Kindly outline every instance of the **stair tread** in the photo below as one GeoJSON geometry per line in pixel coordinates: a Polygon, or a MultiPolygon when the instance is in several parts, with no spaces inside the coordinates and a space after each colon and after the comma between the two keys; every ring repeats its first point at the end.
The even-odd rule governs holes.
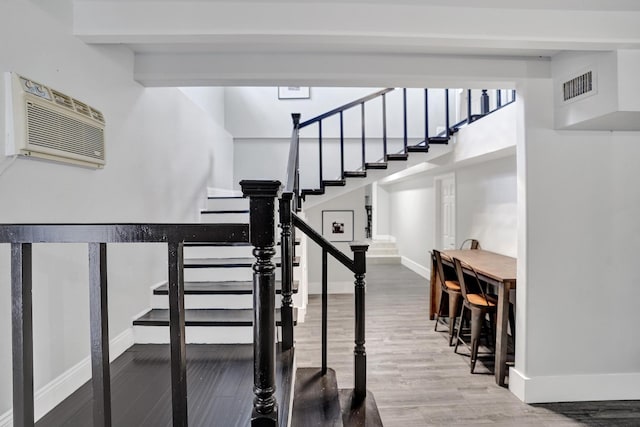
{"type": "MultiPolygon", "coordinates": [[[[252,294],[253,281],[230,281],[208,282],[195,282],[189,281],[184,283],[184,295],[227,295],[232,294],[239,295],[252,294]]],[[[168,284],[166,283],[152,290],[154,295],[168,295],[168,284]]],[[[294,294],[298,292],[299,285],[299,281],[293,280],[292,291],[294,294]]],[[[276,292],[281,294],[281,281],[276,280],[276,292]]]]}
{"type": "Polygon", "coordinates": [[[408,154],[406,153],[398,153],[394,154],[388,154],[386,155],[386,159],[387,161],[392,160],[407,160],[408,158],[408,154]]]}
{"type": "Polygon", "coordinates": [[[346,185],[346,181],[344,179],[342,180],[323,180],[323,185],[326,186],[344,186],[346,185]]]}
{"type": "Polygon", "coordinates": [[[244,197],[242,196],[208,196],[209,201],[210,200],[219,199],[244,199],[244,197]]]}
{"type": "Polygon", "coordinates": [[[408,152],[427,152],[429,151],[429,147],[425,145],[417,145],[413,146],[408,146],[407,149],[408,152]]]}
{"type": "Polygon", "coordinates": [[[361,177],[363,178],[367,176],[367,175],[366,171],[344,171],[344,173],[343,174],[345,178],[350,177],[361,177]]]}
{"type": "Polygon", "coordinates": [[[301,191],[301,196],[303,197],[306,195],[323,195],[325,191],[323,190],[325,189],[304,189],[302,190],[301,191]]]}
{"type": "MultiPolygon", "coordinates": [[[[256,259],[252,257],[248,257],[244,258],[194,258],[185,260],[184,265],[185,268],[228,268],[251,267],[256,261],[256,259]]],[[[294,257],[294,266],[300,266],[300,257],[294,257]]],[[[279,268],[280,265],[280,258],[274,258],[273,261],[279,268]]]]}
{"type": "Polygon", "coordinates": [[[294,389],[294,397],[291,424],[293,426],[342,426],[342,416],[335,372],[333,369],[328,368],[326,375],[322,376],[320,368],[298,368],[296,371],[296,377],[294,389]]]}
{"type": "MultiPolygon", "coordinates": [[[[252,326],[254,313],[251,307],[246,309],[185,309],[185,326],[252,326]]],[[[169,326],[169,309],[152,309],[132,322],[134,326],[169,326]]],[[[276,323],[280,325],[280,309],[276,309],[276,323]]],[[[297,310],[294,306],[294,314],[293,318],[296,319],[297,310]]]]}
{"type": "Polygon", "coordinates": [[[429,143],[433,143],[436,144],[441,143],[446,144],[449,142],[450,138],[451,137],[443,136],[437,136],[435,137],[429,137],[429,143]]]}
{"type": "Polygon", "coordinates": [[[366,163],[365,165],[365,169],[387,169],[388,167],[388,163],[386,162],[374,162],[370,163],[366,163]]]}

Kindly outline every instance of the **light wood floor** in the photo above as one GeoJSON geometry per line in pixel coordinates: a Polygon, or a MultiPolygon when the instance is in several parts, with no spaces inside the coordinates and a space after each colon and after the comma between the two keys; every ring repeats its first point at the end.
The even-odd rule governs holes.
{"type": "MultiPolygon", "coordinates": [[[[640,401],[590,402],[536,405],[525,405],[507,390],[496,385],[489,365],[478,364],[475,375],[469,373],[468,358],[454,354],[452,348],[448,347],[444,332],[433,332],[434,323],[428,319],[428,289],[426,280],[401,265],[369,265],[367,276],[367,325],[368,389],[374,393],[385,427],[473,425],[524,426],[640,426],[640,401]]],[[[329,299],[329,345],[328,366],[335,369],[340,388],[353,388],[353,297],[349,295],[331,295],[329,299]]],[[[311,296],[305,322],[296,326],[296,354],[299,367],[320,366],[320,296],[311,296]]]]}

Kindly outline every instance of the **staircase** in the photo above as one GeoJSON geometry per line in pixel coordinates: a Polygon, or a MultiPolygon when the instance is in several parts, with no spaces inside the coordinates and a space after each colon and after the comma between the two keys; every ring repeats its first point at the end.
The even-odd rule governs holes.
{"type": "Polygon", "coordinates": [[[371,240],[367,254],[367,264],[399,264],[402,262],[395,242],[390,240],[371,240]]]}
{"type": "MultiPolygon", "coordinates": [[[[250,243],[186,243],[184,249],[184,274],[185,322],[186,342],[193,344],[237,344],[253,342],[253,275],[252,266],[255,262],[250,243]]],[[[134,336],[135,342],[139,344],[154,344],[169,343],[169,313],[167,284],[163,283],[152,290],[151,309],[133,322],[134,336]]],[[[249,200],[241,197],[220,197],[210,196],[207,201],[207,208],[201,212],[203,223],[249,223],[249,200]]],[[[280,273],[276,267],[276,291],[279,296],[281,290],[280,273]]],[[[293,281],[293,292],[298,293],[299,280],[293,281]]],[[[299,266],[299,258],[295,258],[293,266],[299,266]]],[[[276,316],[277,325],[280,326],[278,310],[276,316]]],[[[279,268],[279,261],[276,255],[274,261],[279,268]]],[[[294,319],[298,316],[294,307],[294,319]]],[[[280,304],[277,296],[275,304],[280,304]]]]}

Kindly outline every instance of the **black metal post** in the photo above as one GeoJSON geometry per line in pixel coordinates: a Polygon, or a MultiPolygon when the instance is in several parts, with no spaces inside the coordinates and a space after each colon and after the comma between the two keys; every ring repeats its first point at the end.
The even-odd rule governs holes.
{"type": "Polygon", "coordinates": [[[403,143],[404,149],[403,153],[407,153],[408,137],[407,115],[407,89],[403,87],[403,120],[404,134],[403,143]]]}
{"type": "Polygon", "coordinates": [[[283,350],[288,350],[292,348],[294,343],[293,330],[293,308],[292,293],[293,271],[293,254],[294,244],[292,232],[292,199],[293,195],[290,193],[283,193],[279,201],[279,213],[281,229],[281,268],[282,276],[281,295],[282,299],[281,308],[282,340],[282,346],[283,350]]]}
{"type": "Polygon", "coordinates": [[[253,253],[256,258],[256,262],[253,266],[253,290],[254,312],[253,330],[254,340],[254,399],[251,420],[251,426],[265,426],[274,427],[278,425],[278,410],[275,393],[275,266],[272,260],[275,253],[274,246],[274,201],[280,187],[280,181],[264,181],[244,180],[240,182],[244,197],[250,197],[250,240],[254,248],[253,253]]]}
{"type": "Polygon", "coordinates": [[[327,324],[328,318],[327,314],[328,300],[328,280],[327,276],[328,272],[328,256],[327,250],[323,248],[322,253],[322,321],[321,330],[322,350],[321,348],[322,356],[322,375],[326,375],[327,369],[327,324]]]}
{"type": "Polygon", "coordinates": [[[367,369],[366,364],[365,333],[365,323],[366,319],[365,304],[365,284],[366,262],[366,252],[368,249],[368,244],[354,242],[350,244],[354,255],[354,262],[355,290],[354,294],[355,306],[355,336],[354,359],[354,399],[361,400],[366,397],[367,369]]]}
{"type": "Polygon", "coordinates": [[[344,162],[344,131],[343,112],[341,111],[339,115],[340,119],[340,145],[341,167],[341,172],[340,176],[343,180],[344,178],[344,169],[345,171],[344,162]]]}
{"type": "Polygon", "coordinates": [[[428,103],[428,90],[426,87],[424,90],[424,95],[425,125],[425,132],[424,134],[425,146],[429,146],[429,124],[428,103]]]}
{"type": "Polygon", "coordinates": [[[322,121],[318,121],[319,133],[319,187],[317,188],[323,188],[323,152],[322,141],[323,137],[322,132],[322,121]]]}
{"type": "MultiPolygon", "coordinates": [[[[295,199],[294,203],[296,212],[298,211],[301,205],[301,200],[299,188],[299,138],[298,140],[296,150],[296,158],[294,190],[295,199]]],[[[300,113],[293,113],[292,116],[293,125],[297,132],[298,132],[301,115],[300,113]]]]}
{"type": "Polygon", "coordinates": [[[502,106],[502,102],[501,89],[496,89],[496,104],[497,108],[500,108],[502,106]]]}
{"type": "Polygon", "coordinates": [[[481,100],[481,114],[483,115],[488,114],[490,108],[489,103],[489,97],[487,91],[487,89],[482,89],[481,100]]]}
{"type": "Polygon", "coordinates": [[[93,427],[111,427],[111,402],[110,379],[108,316],[107,291],[107,248],[106,243],[89,243],[89,286],[90,308],[90,331],[93,401],[93,427]]]}
{"type": "Polygon", "coordinates": [[[472,93],[471,89],[468,89],[467,92],[467,124],[470,124],[472,121],[472,104],[471,97],[472,93]]]}
{"type": "Polygon", "coordinates": [[[450,136],[450,122],[449,101],[449,89],[445,89],[445,115],[446,129],[445,134],[448,139],[450,136]]]}
{"type": "Polygon", "coordinates": [[[185,319],[184,296],[184,279],[183,272],[184,266],[183,243],[176,241],[168,241],[168,282],[170,330],[171,374],[172,396],[172,414],[174,427],[188,427],[187,408],[187,386],[186,363],[185,319]]]}
{"type": "Polygon", "coordinates": [[[364,102],[362,103],[361,104],[361,133],[362,155],[362,170],[365,170],[366,161],[365,146],[365,106],[364,102]]]}
{"type": "Polygon", "coordinates": [[[12,315],[12,342],[13,376],[13,422],[15,427],[34,427],[34,397],[33,374],[33,334],[32,311],[32,246],[29,242],[25,244],[11,243],[11,281],[12,315]]]}
{"type": "Polygon", "coordinates": [[[383,131],[383,159],[386,159],[387,151],[387,128],[386,107],[386,94],[382,94],[382,111],[383,115],[382,119],[383,131]]]}

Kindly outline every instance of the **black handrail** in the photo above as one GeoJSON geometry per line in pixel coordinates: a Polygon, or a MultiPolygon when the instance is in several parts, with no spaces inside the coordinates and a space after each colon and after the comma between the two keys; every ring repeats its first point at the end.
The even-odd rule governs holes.
{"type": "Polygon", "coordinates": [[[354,262],[331,243],[322,236],[296,214],[292,214],[293,225],[299,229],[342,264],[351,271],[354,272],[354,262]]]}
{"type": "Polygon", "coordinates": [[[111,405],[107,295],[107,243],[166,243],[168,248],[168,272],[170,327],[172,406],[173,426],[187,426],[187,401],[185,327],[183,260],[184,241],[203,242],[225,242],[242,243],[249,242],[250,226],[243,224],[130,224],[0,224],[0,243],[11,243],[12,352],[13,374],[13,406],[14,426],[34,426],[34,420],[32,289],[33,269],[32,249],[33,243],[87,243],[89,267],[91,356],[93,399],[93,426],[111,426],[111,405]]]}
{"type": "Polygon", "coordinates": [[[320,121],[339,113],[359,105],[363,103],[385,94],[394,90],[394,88],[387,88],[371,94],[336,108],[325,113],[300,123],[300,128],[303,128],[312,124],[320,121]]]}
{"type": "Polygon", "coordinates": [[[298,172],[299,148],[299,126],[300,114],[292,113],[293,127],[287,165],[287,171],[284,192],[299,194],[298,193],[296,186],[298,172]]]}

